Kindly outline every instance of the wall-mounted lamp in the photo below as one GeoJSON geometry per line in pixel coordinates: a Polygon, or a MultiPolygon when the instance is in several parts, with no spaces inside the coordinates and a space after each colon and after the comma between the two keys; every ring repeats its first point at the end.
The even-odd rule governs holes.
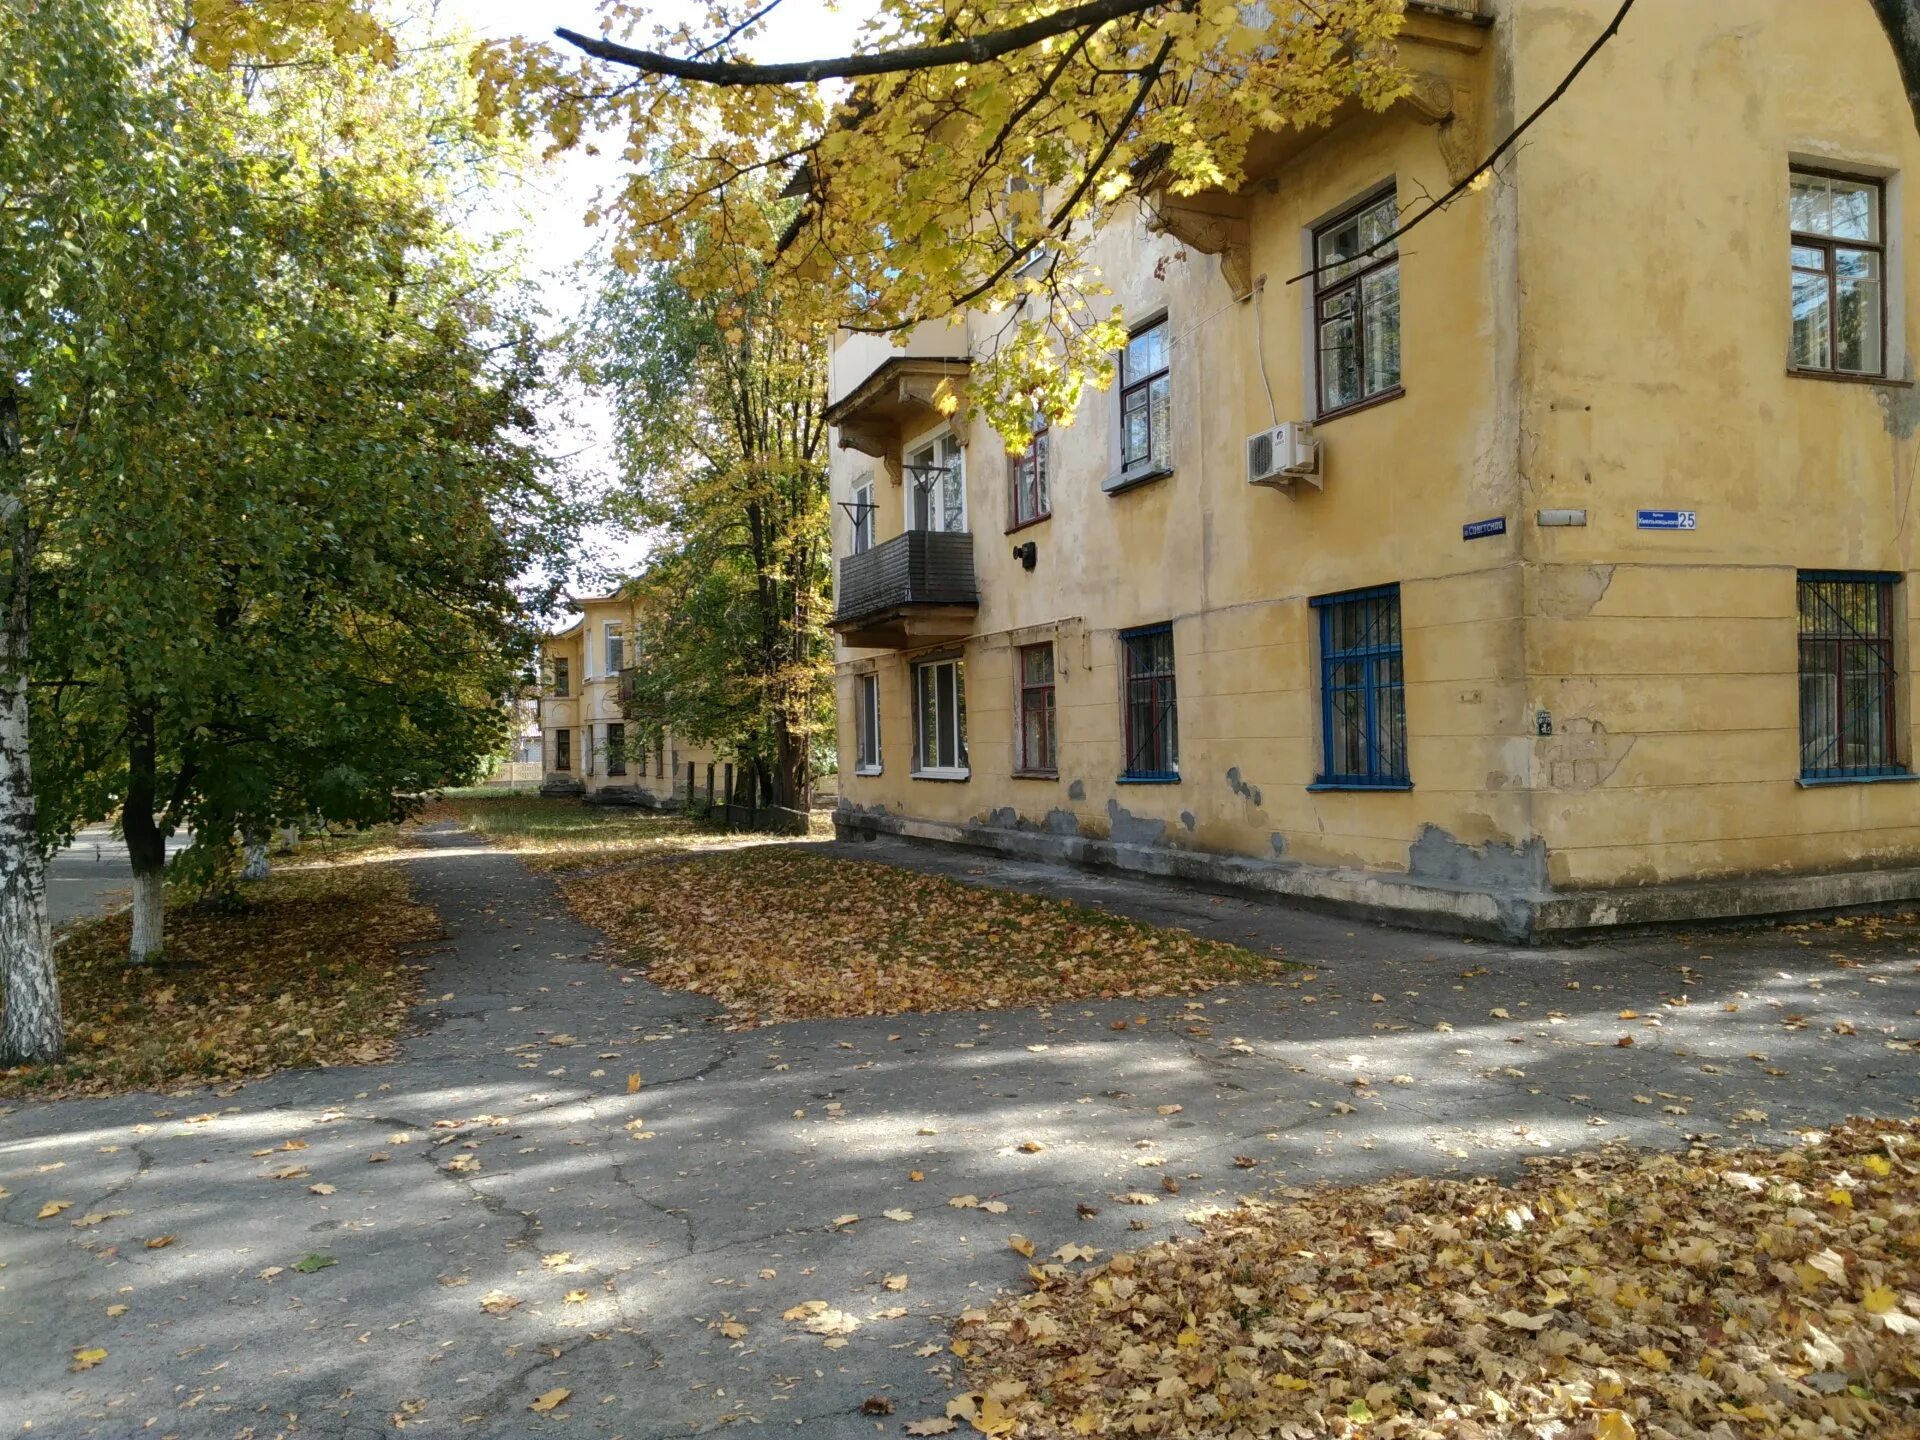
{"type": "Polygon", "coordinates": [[[1037,543],[1030,540],[1022,544],[1015,545],[1012,549],[1012,554],[1022,565],[1025,570],[1031,571],[1035,568],[1037,561],[1037,543]]]}

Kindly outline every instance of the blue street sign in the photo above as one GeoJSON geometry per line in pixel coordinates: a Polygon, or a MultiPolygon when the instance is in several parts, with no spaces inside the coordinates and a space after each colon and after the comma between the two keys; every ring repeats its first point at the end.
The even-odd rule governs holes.
{"type": "Polygon", "coordinates": [[[1643,530],[1692,530],[1697,527],[1696,512],[1688,510],[1639,509],[1637,513],[1637,528],[1643,530]]]}
{"type": "Polygon", "coordinates": [[[1506,520],[1504,516],[1462,524],[1462,540],[1470,540],[1506,534],[1506,520]]]}

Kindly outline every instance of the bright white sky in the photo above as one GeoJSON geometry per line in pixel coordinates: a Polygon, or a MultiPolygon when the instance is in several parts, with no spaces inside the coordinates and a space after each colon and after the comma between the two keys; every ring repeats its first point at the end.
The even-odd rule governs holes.
{"type": "MultiPolygon", "coordinates": [[[[605,237],[583,223],[596,193],[618,180],[624,170],[615,145],[599,156],[567,153],[507,196],[478,222],[486,229],[520,232],[556,327],[577,315],[583,294],[573,270],[605,237]]],[[[767,19],[765,34],[750,47],[755,60],[801,59],[845,53],[854,46],[858,24],[870,13],[870,0],[847,0],[835,6],[820,0],[784,0],[767,19]]],[[[464,26],[485,39],[519,35],[546,40],[560,25],[590,34],[598,31],[597,0],[437,0],[437,19],[441,26],[464,26]]],[[[592,479],[611,481],[610,416],[595,396],[578,392],[555,397],[548,416],[557,426],[558,449],[574,454],[573,464],[592,479]]],[[[602,533],[588,537],[588,548],[605,566],[628,573],[643,561],[650,547],[646,536],[602,533]]],[[[661,0],[651,11],[669,25],[704,14],[705,6],[682,0],[661,0]]]]}

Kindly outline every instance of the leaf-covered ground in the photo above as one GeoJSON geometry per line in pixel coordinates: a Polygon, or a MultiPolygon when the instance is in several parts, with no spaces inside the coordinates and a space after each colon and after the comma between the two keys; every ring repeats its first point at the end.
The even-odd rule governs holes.
{"type": "Polygon", "coordinates": [[[1851,1121],[1784,1151],[1695,1147],[1683,1155],[1619,1149],[1538,1162],[1512,1186],[1489,1180],[1406,1179],[1280,1196],[1207,1221],[1201,1237],[1164,1243],[1083,1267],[1054,1263],[1031,1267],[1032,1293],[962,1315],[954,1350],[966,1356],[972,1390],[909,1433],[984,1433],[1022,1437],[1106,1435],[1592,1440],[1753,1440],[1920,1436],[1920,1121],[1851,1121]]]}
{"type": "Polygon", "coordinates": [[[1056,901],[965,886],[950,880],[881,865],[762,847],[577,877],[563,884],[573,909],[629,948],[656,984],[697,991],[719,1000],[745,1025],[809,1018],[1034,1005],[1076,999],[1200,994],[1220,984],[1275,976],[1284,962],[1242,948],[1056,901]]]}
{"type": "Polygon", "coordinates": [[[56,951],[69,1054],[62,1065],[0,1071],[0,1096],[99,1094],[244,1079],[286,1068],[377,1061],[389,1056],[416,985],[416,973],[396,952],[397,945],[436,936],[440,925],[433,911],[411,899],[404,869],[381,858],[388,837],[373,835],[346,846],[337,863],[309,859],[244,888],[246,908],[237,912],[168,906],[165,958],[142,968],[126,964],[130,922],[126,914],[79,923],[61,940],[56,951]]]}
{"type": "Polygon", "coordinates": [[[628,808],[589,806],[576,799],[556,799],[522,794],[467,791],[443,795],[428,805],[419,822],[452,821],[515,853],[532,869],[550,872],[582,870],[658,856],[783,842],[784,837],[719,830],[679,816],[628,808]]]}

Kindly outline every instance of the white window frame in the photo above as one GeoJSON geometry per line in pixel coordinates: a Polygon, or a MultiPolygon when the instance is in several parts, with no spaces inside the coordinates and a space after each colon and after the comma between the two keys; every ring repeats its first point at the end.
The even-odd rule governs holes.
{"type": "Polygon", "coordinates": [[[873,477],[869,474],[853,487],[852,494],[853,516],[850,554],[864,554],[874,548],[877,512],[875,508],[875,489],[873,477]]]}
{"type": "Polygon", "coordinates": [[[907,529],[924,529],[936,532],[965,533],[969,530],[965,447],[951,425],[941,425],[903,445],[902,477],[904,481],[907,529]],[[931,491],[927,492],[929,525],[919,525],[919,486],[908,467],[916,464],[919,453],[932,449],[937,463],[943,447],[950,447],[952,464],[958,467],[960,508],[958,527],[947,525],[944,510],[944,496],[931,491]]]}
{"type": "Polygon", "coordinates": [[[624,626],[619,622],[606,622],[603,626],[603,661],[608,677],[617,676],[625,663],[625,645],[624,626]],[[622,654],[619,663],[614,662],[614,647],[616,643],[620,645],[622,654]]]}
{"type": "Polygon", "coordinates": [[[965,736],[965,685],[964,656],[948,655],[916,662],[910,666],[909,674],[912,686],[911,711],[913,719],[913,777],[920,779],[945,780],[968,780],[971,773],[965,736]],[[950,667],[953,671],[953,686],[958,718],[955,729],[955,764],[940,765],[937,751],[939,727],[938,704],[938,680],[935,681],[935,706],[931,728],[927,723],[922,707],[922,672],[930,670],[936,671],[950,667]],[[933,734],[936,751],[934,764],[926,764],[926,738],[930,728],[933,734]]]}
{"type": "Polygon", "coordinates": [[[883,769],[879,699],[879,677],[877,672],[870,671],[855,675],[855,774],[866,776],[880,775],[883,769]]]}

